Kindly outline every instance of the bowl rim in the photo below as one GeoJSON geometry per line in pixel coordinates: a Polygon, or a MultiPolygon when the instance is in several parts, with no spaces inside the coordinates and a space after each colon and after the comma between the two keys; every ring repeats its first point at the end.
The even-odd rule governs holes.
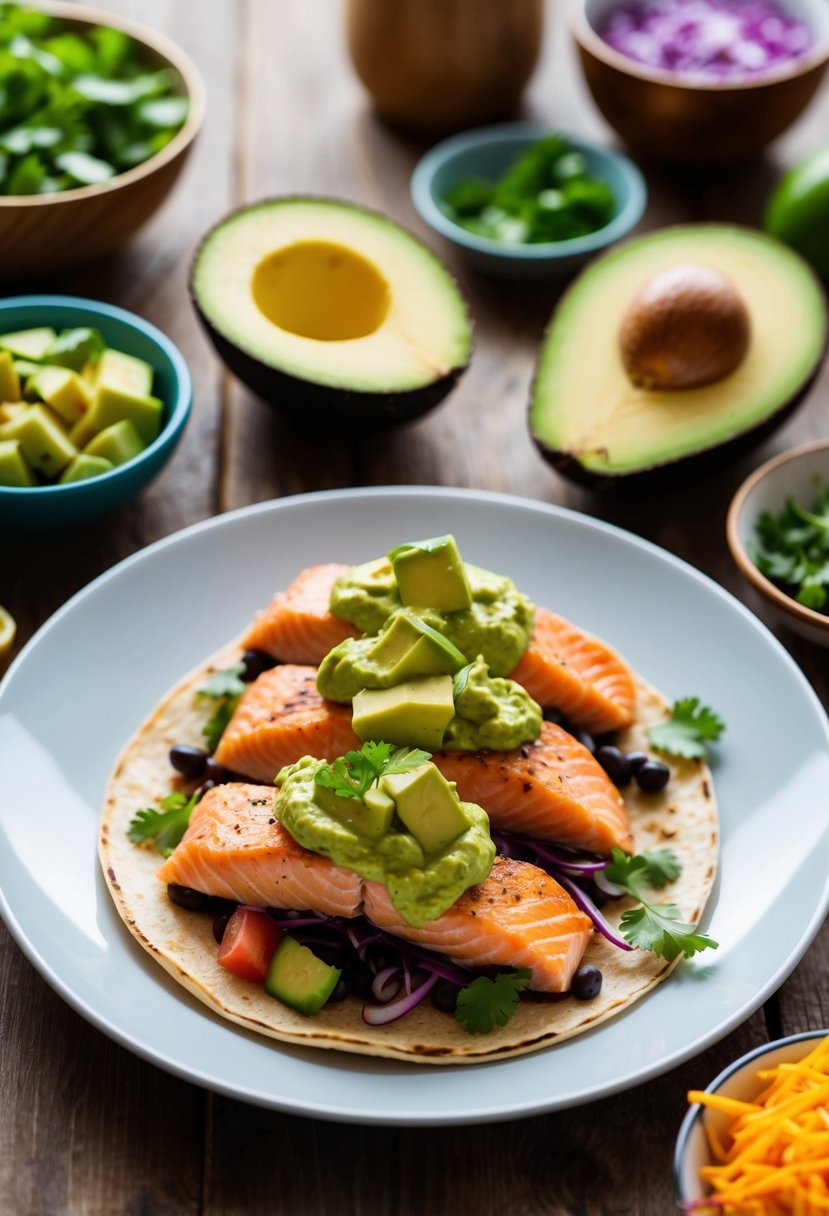
{"type": "Polygon", "coordinates": [[[829,451],[829,437],[808,442],[774,456],[754,470],[740,485],[732,498],[726,517],[726,538],[733,559],[741,573],[753,587],[774,606],[786,614],[815,627],[819,630],[829,632],[829,615],[799,604],[768,579],[752,562],[740,537],[739,522],[747,498],[756,485],[777,469],[815,451],[829,451]]]}
{"type": "Polygon", "coordinates": [[[183,430],[191,411],[192,403],[192,381],[187,363],[177,346],[158,328],[138,315],[123,308],[90,298],[53,294],[11,296],[0,300],[0,324],[4,314],[23,307],[73,309],[83,309],[123,324],[141,333],[155,344],[169,360],[173,370],[176,387],[174,400],[169,403],[169,417],[156,438],[134,457],[109,471],[81,481],[30,486],[0,486],[0,498],[10,503],[18,499],[22,510],[26,502],[38,501],[42,505],[50,496],[57,506],[60,496],[92,494],[100,487],[134,470],[157,454],[183,430]]]}
{"type": "MultiPolygon", "coordinates": [[[[829,1036],[829,1028],[800,1032],[761,1044],[729,1063],[705,1088],[704,1093],[715,1093],[733,1075],[754,1061],[783,1047],[810,1040],[820,1040],[829,1036]]],[[[699,1103],[692,1103],[684,1116],[676,1138],[672,1167],[675,1195],[679,1206],[692,1198],[686,1194],[682,1185],[681,1172],[691,1133],[696,1123],[703,1118],[705,1108],[699,1103]]]]}
{"type": "Polygon", "coordinates": [[[516,122],[489,125],[454,134],[434,145],[417,163],[411,177],[410,188],[412,202],[422,219],[433,229],[454,243],[472,251],[506,261],[536,262],[586,256],[598,251],[629,233],[644,213],[648,197],[647,183],[637,165],[625,154],[594,141],[548,124],[536,122],[516,122]],[[605,163],[613,164],[621,174],[627,193],[619,211],[609,223],[587,235],[563,240],[525,244],[507,244],[469,232],[444,213],[434,200],[431,187],[436,171],[460,152],[498,143],[519,145],[536,141],[548,134],[560,134],[575,151],[589,153],[605,163]]]}
{"type": "Polygon", "coordinates": [[[65,0],[32,0],[30,6],[68,22],[83,25],[106,25],[123,32],[169,62],[181,78],[189,104],[187,118],[170,142],[147,160],[102,182],[42,195],[0,195],[0,211],[17,207],[48,207],[112,192],[142,180],[176,159],[193,141],[203,122],[206,109],[206,89],[202,76],[191,57],[176,43],[162,34],[127,17],[88,5],[70,3],[65,0]]]}
{"type": "Polygon", "coordinates": [[[570,0],[569,29],[579,48],[611,67],[632,78],[680,90],[714,94],[746,91],[784,82],[805,75],[810,71],[826,65],[829,60],[829,20],[824,31],[813,30],[816,40],[814,46],[804,54],[768,71],[746,79],[730,81],[706,81],[689,76],[683,77],[667,69],[649,67],[615,50],[599,35],[587,17],[586,9],[588,0],[570,0]]]}

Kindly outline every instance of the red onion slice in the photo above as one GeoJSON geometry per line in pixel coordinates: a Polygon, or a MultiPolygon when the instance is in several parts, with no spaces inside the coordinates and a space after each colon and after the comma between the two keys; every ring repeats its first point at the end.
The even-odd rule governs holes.
{"type": "Polygon", "coordinates": [[[387,1004],[381,1005],[367,1004],[363,1006],[362,1015],[364,1021],[369,1025],[376,1026],[388,1024],[404,1016],[417,1006],[428,994],[438,981],[438,975],[433,973],[409,993],[387,1004]]]}

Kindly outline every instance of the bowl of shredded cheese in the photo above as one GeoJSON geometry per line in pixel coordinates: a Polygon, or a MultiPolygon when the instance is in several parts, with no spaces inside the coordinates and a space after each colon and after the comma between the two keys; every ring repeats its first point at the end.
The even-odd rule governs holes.
{"type": "Polygon", "coordinates": [[[795,1035],[758,1047],[731,1064],[703,1091],[692,1090],[687,1094],[691,1106],[679,1130],[674,1159],[674,1175],[677,1201],[682,1211],[699,1216],[759,1216],[763,1214],[815,1214],[829,1211],[829,1030],[824,1029],[795,1035]]]}

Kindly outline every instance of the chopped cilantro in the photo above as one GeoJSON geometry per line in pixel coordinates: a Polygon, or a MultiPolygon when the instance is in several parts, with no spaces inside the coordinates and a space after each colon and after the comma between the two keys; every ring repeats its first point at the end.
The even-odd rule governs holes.
{"type": "Polygon", "coordinates": [[[676,857],[671,850],[661,849],[628,857],[620,848],[614,848],[611,862],[603,872],[604,877],[641,902],[640,906],[623,912],[620,924],[622,935],[631,946],[650,951],[671,961],[681,953],[687,958],[707,948],[717,949],[718,943],[706,935],[697,933],[694,926],[680,921],[678,908],[674,903],[654,904],[642,896],[641,883],[658,889],[679,876],[680,868],[676,857]]]}
{"type": "Polygon", "coordinates": [[[431,753],[421,750],[402,747],[394,748],[389,743],[368,741],[357,751],[351,751],[331,764],[326,764],[317,769],[314,778],[316,784],[332,790],[337,796],[358,799],[362,799],[369,788],[381,775],[402,773],[419,766],[430,759],[431,753]]]}
{"type": "Polygon", "coordinates": [[[804,606],[819,611],[826,609],[829,584],[829,485],[816,478],[815,496],[810,510],[790,498],[778,514],[762,512],[755,528],[762,547],[748,543],[747,548],[752,559],[761,572],[804,606]]]}
{"type": "Polygon", "coordinates": [[[166,858],[180,841],[186,830],[191,813],[197,801],[197,794],[193,794],[189,799],[183,793],[176,791],[162,798],[159,809],[150,807],[139,810],[131,821],[128,830],[128,838],[133,843],[143,845],[155,845],[166,858]]]}
{"type": "Polygon", "coordinates": [[[509,1021],[517,1010],[520,991],[527,987],[531,976],[530,968],[522,968],[500,974],[494,978],[479,977],[460,990],[458,994],[455,1015],[460,1024],[471,1034],[483,1034],[491,1032],[497,1026],[503,1026],[509,1021]]]}
{"type": "Polygon", "coordinates": [[[704,758],[707,754],[706,743],[717,739],[725,728],[725,724],[715,711],[701,704],[698,697],[693,696],[678,700],[673,704],[670,719],[652,726],[647,731],[649,741],[656,750],[676,756],[687,758],[704,758]]]}
{"type": "Polygon", "coordinates": [[[239,663],[212,674],[198,690],[197,696],[216,699],[217,703],[214,713],[202,729],[208,752],[212,754],[216,749],[245,689],[245,685],[241,678],[241,674],[244,670],[243,664],[239,663]]]}

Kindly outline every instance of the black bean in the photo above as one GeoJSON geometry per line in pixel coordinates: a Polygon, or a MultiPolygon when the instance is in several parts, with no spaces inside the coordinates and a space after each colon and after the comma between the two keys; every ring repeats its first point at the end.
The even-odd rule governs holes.
{"type": "Polygon", "coordinates": [[[457,1003],[457,997],[460,990],[458,985],[448,979],[440,979],[430,993],[433,1006],[442,1012],[451,1013],[455,1011],[457,1003]]]}
{"type": "Polygon", "coordinates": [[[596,743],[594,738],[589,732],[577,727],[568,728],[573,737],[586,748],[589,752],[595,752],[596,748],[596,743]]]}
{"type": "Polygon", "coordinates": [[[596,966],[588,964],[582,966],[574,973],[571,984],[572,995],[579,1000],[585,1001],[594,999],[601,990],[603,978],[602,973],[596,966]]]}
{"type": "Polygon", "coordinates": [[[188,779],[195,779],[201,775],[208,761],[207,753],[202,748],[186,745],[174,745],[169,752],[170,763],[175,770],[188,779]]]}
{"type": "Polygon", "coordinates": [[[364,998],[371,996],[371,991],[373,974],[367,966],[359,964],[351,970],[351,987],[353,992],[358,996],[364,998]]]}
{"type": "Polygon", "coordinates": [[[240,677],[244,682],[254,682],[261,674],[277,665],[279,661],[268,654],[258,650],[250,649],[245,651],[242,657],[243,670],[240,677]]]}
{"type": "Polygon", "coordinates": [[[196,890],[171,882],[167,887],[168,896],[173,903],[182,908],[191,911],[199,911],[206,910],[210,904],[210,897],[196,890]]]}
{"type": "Polygon", "coordinates": [[[560,725],[564,720],[564,715],[558,710],[552,707],[543,708],[542,714],[545,721],[550,721],[560,725]]]}
{"type": "Polygon", "coordinates": [[[644,792],[657,792],[665,788],[669,780],[670,771],[667,765],[660,761],[648,759],[645,763],[640,766],[635,774],[636,781],[644,792]]]}
{"type": "Polygon", "coordinates": [[[645,752],[641,751],[632,751],[627,754],[628,762],[634,775],[643,764],[647,763],[650,759],[649,755],[645,752]]]}
{"type": "Polygon", "coordinates": [[[232,911],[223,911],[214,916],[213,927],[213,935],[218,944],[221,944],[225,930],[232,914],[232,911]]]}
{"type": "Polygon", "coordinates": [[[211,781],[215,784],[223,784],[227,779],[227,770],[212,757],[206,759],[205,770],[205,776],[207,781],[211,781]]]}
{"type": "Polygon", "coordinates": [[[208,778],[196,791],[196,798],[197,802],[211,789],[215,787],[218,784],[213,780],[208,778]]]}
{"type": "Polygon", "coordinates": [[[351,986],[347,977],[343,974],[341,974],[331,994],[328,998],[328,1004],[337,1003],[345,999],[351,993],[351,986]]]}
{"type": "Polygon", "coordinates": [[[631,775],[631,768],[627,757],[619,748],[612,745],[604,745],[596,749],[595,757],[617,787],[622,787],[630,781],[631,775]]]}

